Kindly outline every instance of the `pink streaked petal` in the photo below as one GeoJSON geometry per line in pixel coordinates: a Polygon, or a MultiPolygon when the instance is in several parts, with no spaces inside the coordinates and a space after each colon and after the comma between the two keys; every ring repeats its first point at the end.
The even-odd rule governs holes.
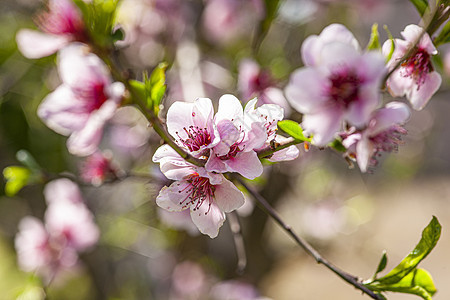
{"type": "Polygon", "coordinates": [[[61,85],[53,92],[48,95],[41,103],[38,108],[37,113],[38,115],[49,128],[62,135],[67,135],[84,127],[89,117],[89,115],[80,104],[80,100],[76,98],[71,89],[65,85],[61,85]]]}
{"type": "Polygon", "coordinates": [[[311,68],[301,68],[292,73],[289,83],[286,88],[285,91],[287,99],[292,107],[300,113],[313,113],[321,109],[321,108],[328,100],[326,93],[330,84],[326,76],[315,69],[311,68]]]}
{"type": "Polygon", "coordinates": [[[407,95],[408,100],[411,102],[412,107],[416,110],[422,110],[426,105],[431,98],[437,91],[441,85],[442,79],[439,73],[434,71],[429,73],[424,83],[418,87],[414,86],[407,95]]]}
{"type": "MultiPolygon", "coordinates": [[[[423,32],[424,30],[423,28],[419,26],[414,24],[411,24],[406,26],[404,30],[400,33],[405,39],[407,41],[412,44],[416,42],[423,32]]],[[[434,55],[437,54],[437,50],[433,44],[431,38],[426,32],[421,38],[419,42],[418,47],[424,49],[430,54],[434,55]]]]}
{"type": "Polygon", "coordinates": [[[211,185],[218,185],[222,183],[225,179],[226,178],[222,175],[224,174],[219,174],[211,172],[209,172],[204,168],[200,167],[196,167],[195,170],[198,174],[201,177],[208,178],[211,185]]]}
{"type": "Polygon", "coordinates": [[[245,138],[239,147],[245,151],[245,152],[262,147],[266,141],[268,137],[267,131],[265,127],[263,122],[253,122],[251,125],[251,129],[247,131],[246,130],[246,134],[245,138]]]}
{"type": "MultiPolygon", "coordinates": [[[[391,68],[395,66],[400,58],[402,58],[410,46],[410,43],[406,41],[399,39],[394,39],[394,50],[392,53],[391,58],[388,62],[386,67],[391,68]]],[[[390,55],[392,47],[392,41],[390,40],[386,40],[388,41],[385,41],[382,47],[382,53],[385,58],[386,58],[390,55]]]]}
{"type": "Polygon", "coordinates": [[[107,100],[98,110],[93,112],[90,116],[85,126],[81,130],[73,132],[67,141],[67,145],[70,153],[79,156],[85,156],[89,155],[93,153],[97,150],[101,140],[103,132],[103,128],[105,124],[114,114],[117,108],[117,104],[111,100],[107,100]]]}
{"type": "Polygon", "coordinates": [[[67,84],[72,88],[85,89],[87,84],[102,84],[107,87],[111,82],[110,74],[108,69],[104,62],[99,57],[94,54],[89,52],[89,48],[85,45],[80,43],[73,43],[59,51],[58,62],[58,71],[63,82],[67,84]]]}
{"type": "Polygon", "coordinates": [[[302,124],[306,134],[313,134],[313,143],[318,146],[325,146],[329,143],[334,139],[336,134],[341,130],[343,113],[341,109],[331,105],[318,113],[305,115],[302,124]]]}
{"type": "Polygon", "coordinates": [[[223,119],[216,124],[220,137],[220,142],[214,148],[215,153],[220,156],[228,153],[230,146],[234,144],[240,137],[241,133],[236,127],[231,120],[223,119]]]}
{"type": "Polygon", "coordinates": [[[190,200],[186,198],[190,196],[184,192],[189,188],[190,184],[186,181],[177,181],[173,183],[168,187],[166,186],[161,189],[156,199],[156,204],[160,207],[169,211],[182,211],[188,207],[183,203],[190,200]]]}
{"type": "Polygon", "coordinates": [[[366,172],[371,158],[373,154],[374,150],[374,146],[370,141],[370,140],[363,136],[356,146],[356,159],[359,167],[362,172],[366,172]]]}
{"type": "Polygon", "coordinates": [[[410,77],[406,77],[401,74],[401,70],[397,69],[392,73],[387,82],[388,89],[390,93],[393,97],[400,97],[404,96],[407,91],[412,89],[414,85],[414,80],[410,77]]]}
{"type": "Polygon", "coordinates": [[[216,204],[217,204],[220,210],[227,213],[237,209],[243,205],[245,201],[244,195],[233,183],[226,179],[225,178],[220,185],[216,185],[214,195],[216,204]]]}
{"type": "Polygon", "coordinates": [[[410,112],[409,108],[406,104],[399,102],[389,102],[385,107],[378,110],[374,113],[373,119],[370,123],[368,130],[368,134],[371,136],[374,136],[388,129],[396,124],[404,124],[408,120],[410,116],[410,112]]]}
{"type": "Polygon", "coordinates": [[[224,119],[231,120],[237,126],[241,125],[243,121],[243,108],[241,103],[234,95],[227,94],[220,97],[219,102],[218,110],[216,114],[214,119],[216,124],[224,119]]]}
{"type": "Polygon", "coordinates": [[[184,132],[184,128],[189,128],[190,125],[193,125],[192,115],[193,111],[194,103],[185,102],[177,101],[172,104],[168,110],[167,115],[167,120],[166,120],[168,132],[176,139],[180,137],[184,139],[187,138],[187,134],[184,132]]]}
{"type": "Polygon", "coordinates": [[[325,65],[331,70],[340,70],[343,68],[354,68],[358,65],[361,55],[355,48],[348,44],[337,41],[328,44],[321,49],[321,64],[325,65]]]}
{"type": "Polygon", "coordinates": [[[248,152],[241,152],[236,155],[236,157],[229,159],[225,161],[228,167],[228,171],[236,172],[249,179],[254,179],[262,174],[263,168],[261,163],[255,151],[250,151],[248,152]]]}
{"type": "Polygon", "coordinates": [[[205,201],[195,212],[191,207],[191,216],[192,220],[197,227],[200,231],[202,233],[214,238],[218,235],[219,229],[223,224],[225,220],[225,215],[220,209],[217,204],[213,202],[209,204],[205,201]]]}
{"type": "Polygon", "coordinates": [[[205,169],[209,172],[211,172],[224,173],[228,171],[227,165],[219,158],[218,158],[214,152],[212,152],[205,165],[205,169]]]}
{"type": "Polygon", "coordinates": [[[40,32],[33,30],[26,29],[22,29],[17,33],[16,38],[17,45],[20,52],[27,58],[32,59],[36,59],[48,56],[55,53],[59,50],[66,46],[71,40],[70,36],[66,35],[56,35],[48,34],[40,32]]]}
{"type": "Polygon", "coordinates": [[[317,55],[320,53],[319,49],[322,45],[322,44],[317,35],[314,35],[307,37],[302,44],[301,49],[301,54],[303,62],[305,66],[314,66],[319,63],[320,57],[317,55]]]}
{"type": "Polygon", "coordinates": [[[275,162],[288,161],[296,159],[299,155],[299,149],[294,145],[293,145],[278,151],[273,154],[268,160],[272,162],[275,162]]]}
{"type": "Polygon", "coordinates": [[[194,102],[194,106],[192,110],[193,114],[192,117],[193,121],[193,125],[197,126],[201,128],[205,127],[206,128],[208,127],[207,124],[210,123],[213,118],[214,113],[214,109],[211,100],[208,98],[199,98],[194,102]]]}
{"type": "Polygon", "coordinates": [[[44,194],[46,201],[48,205],[55,202],[66,201],[73,203],[84,203],[81,193],[78,187],[75,183],[68,179],[59,179],[51,181],[45,186],[44,190],[44,194]]]}
{"type": "Polygon", "coordinates": [[[306,66],[316,66],[323,63],[323,56],[321,53],[323,48],[327,46],[328,43],[338,42],[346,44],[358,51],[360,50],[360,46],[354,36],[346,27],[341,24],[331,24],[323,29],[323,30],[319,36],[314,35],[309,37],[303,42],[301,52],[303,61],[306,66]]]}

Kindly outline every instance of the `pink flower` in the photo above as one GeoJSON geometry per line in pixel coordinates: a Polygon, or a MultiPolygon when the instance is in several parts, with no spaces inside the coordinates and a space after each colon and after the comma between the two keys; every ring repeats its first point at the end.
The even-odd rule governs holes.
{"type": "Polygon", "coordinates": [[[61,50],[58,60],[58,70],[63,83],[43,100],[38,109],[38,116],[53,130],[63,135],[70,135],[66,145],[73,155],[85,156],[95,152],[101,140],[104,125],[113,115],[120,103],[124,90],[123,84],[119,82],[112,83],[110,75],[106,66],[96,55],[89,53],[87,48],[81,44],[75,43],[61,50]]]}
{"type": "Polygon", "coordinates": [[[344,146],[349,150],[347,152],[350,157],[355,158],[362,172],[366,172],[368,167],[375,167],[377,163],[377,157],[383,152],[389,152],[396,151],[401,140],[401,136],[407,133],[402,126],[408,119],[410,115],[409,107],[403,103],[397,102],[390,102],[383,108],[376,110],[372,115],[368,126],[363,130],[355,132],[345,137],[343,141],[344,146]]]}
{"type": "MultiPolygon", "coordinates": [[[[267,139],[267,133],[264,122],[259,118],[252,118],[243,112],[242,106],[239,100],[235,97],[231,95],[223,95],[219,100],[219,106],[218,111],[214,117],[214,121],[220,136],[220,142],[213,148],[205,167],[207,171],[223,173],[226,172],[236,172],[249,179],[253,179],[261,175],[263,171],[262,165],[254,149],[260,148],[267,139]]],[[[255,101],[246,105],[255,105],[255,101]]]]}
{"type": "Polygon", "coordinates": [[[343,129],[344,122],[359,129],[368,123],[371,112],[379,105],[380,99],[379,88],[385,69],[383,57],[375,51],[361,54],[357,42],[351,33],[341,24],[332,24],[324,29],[319,36],[313,36],[306,39],[302,46],[302,57],[306,66],[295,71],[291,76],[290,81],[285,90],[288,101],[299,112],[304,114],[302,124],[306,134],[313,135],[313,143],[319,146],[324,146],[333,140],[336,134],[343,129]]]}
{"type": "Polygon", "coordinates": [[[207,98],[200,98],[192,103],[178,101],[172,104],[167,113],[167,125],[168,131],[179,145],[196,157],[200,157],[209,155],[209,149],[215,146],[219,142],[220,137],[216,127],[214,124],[213,119],[214,112],[211,100],[207,98]]]}
{"type": "Polygon", "coordinates": [[[203,168],[189,164],[168,145],[162,145],[155,153],[153,157],[153,161],[160,164],[161,171],[169,178],[176,181],[169,186],[163,187],[156,199],[157,205],[169,211],[181,211],[186,209],[190,210],[192,220],[201,232],[208,235],[212,238],[217,237],[219,229],[225,220],[225,213],[233,211],[243,205],[244,201],[244,196],[236,187],[221,174],[215,174],[207,171],[203,168]]]}
{"type": "Polygon", "coordinates": [[[290,107],[281,89],[276,88],[275,83],[269,71],[261,70],[258,64],[254,61],[250,59],[245,59],[240,62],[239,69],[238,87],[244,99],[249,99],[253,97],[257,97],[261,104],[276,104],[282,107],[287,115],[290,113],[290,107]]]}
{"type": "MultiPolygon", "coordinates": [[[[429,35],[423,32],[423,28],[413,24],[407,26],[401,33],[405,40],[398,39],[394,39],[394,43],[395,47],[390,60],[387,66],[392,69],[411,47],[417,42],[413,54],[406,60],[402,62],[400,67],[394,71],[387,81],[387,85],[390,92],[394,97],[400,97],[405,95],[415,110],[419,110],[423,109],[433,95],[440,87],[442,80],[440,74],[434,70],[431,60],[431,56],[438,53],[429,35]]],[[[385,56],[390,55],[392,48],[392,42],[389,40],[383,44],[382,51],[385,56]]]]}
{"type": "Polygon", "coordinates": [[[94,217],[84,203],[77,185],[68,179],[59,179],[53,181],[46,185],[44,192],[48,205],[45,217],[46,228],[52,237],[59,240],[59,242],[78,251],[83,251],[89,248],[95,244],[99,237],[99,230],[94,221],[94,217]]]}
{"type": "Polygon", "coordinates": [[[246,36],[255,29],[258,21],[264,18],[265,13],[263,4],[261,0],[250,0],[246,1],[236,0],[208,0],[203,13],[203,24],[205,31],[205,36],[214,42],[221,44],[230,44],[246,36]]]}
{"type": "Polygon", "coordinates": [[[39,220],[33,217],[26,217],[20,222],[18,235],[16,235],[15,244],[18,256],[18,262],[21,269],[28,272],[34,271],[45,278],[46,280],[50,280],[62,269],[73,267],[78,262],[78,252],[86,250],[91,247],[97,242],[99,235],[99,231],[93,220],[93,216],[84,203],[78,188],[74,183],[67,179],[61,179],[50,182],[46,186],[44,192],[48,206],[45,216],[45,225],[39,220]]]}
{"type": "Polygon", "coordinates": [[[95,186],[99,186],[103,183],[105,179],[110,178],[116,178],[116,170],[111,161],[112,159],[112,153],[104,153],[97,151],[91,155],[85,160],[80,169],[80,174],[81,178],[84,182],[89,183],[95,186]]]}
{"type": "MultiPolygon", "coordinates": [[[[278,143],[284,142],[287,138],[277,135],[277,123],[285,118],[283,108],[275,104],[264,104],[256,108],[256,104],[259,99],[254,98],[248,102],[245,108],[245,115],[247,119],[261,123],[266,131],[266,140],[263,146],[255,150],[259,150],[270,145],[274,141],[278,143]]],[[[292,160],[298,157],[299,151],[296,146],[291,146],[276,152],[267,160],[274,162],[292,160]]]]}
{"type": "Polygon", "coordinates": [[[235,280],[226,280],[228,281],[223,281],[216,284],[212,287],[210,293],[210,297],[215,300],[269,300],[271,299],[261,296],[257,289],[251,284],[235,280]]]}
{"type": "Polygon", "coordinates": [[[25,57],[30,58],[41,58],[52,54],[61,49],[73,41],[85,42],[87,39],[85,28],[81,13],[72,1],[68,0],[49,0],[48,7],[48,12],[43,12],[36,18],[38,26],[44,33],[33,30],[25,29],[20,30],[16,37],[18,48],[25,57]]]}

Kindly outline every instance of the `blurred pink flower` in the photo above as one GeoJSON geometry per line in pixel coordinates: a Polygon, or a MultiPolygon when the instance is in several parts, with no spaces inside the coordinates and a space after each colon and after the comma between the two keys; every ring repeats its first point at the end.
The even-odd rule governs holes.
{"type": "Polygon", "coordinates": [[[257,97],[261,104],[276,104],[284,109],[285,114],[289,115],[290,111],[290,107],[283,93],[283,91],[275,86],[275,82],[268,71],[260,69],[259,65],[254,61],[250,59],[245,59],[240,62],[239,69],[238,86],[243,98],[247,100],[253,97],[257,97]]]}
{"type": "MultiPolygon", "coordinates": [[[[242,105],[238,99],[232,95],[223,95],[219,100],[219,109],[214,117],[214,121],[220,136],[220,142],[213,148],[205,167],[208,172],[217,172],[221,173],[228,172],[236,172],[249,179],[253,179],[261,175],[263,171],[262,165],[254,149],[260,148],[267,139],[267,132],[265,126],[265,122],[259,118],[253,118],[243,112],[242,105]]],[[[250,106],[255,105],[255,102],[251,102],[250,106]]]]}
{"type": "Polygon", "coordinates": [[[68,179],[59,179],[53,181],[46,185],[44,192],[48,205],[45,215],[45,219],[46,227],[50,235],[54,238],[58,238],[65,246],[73,248],[79,251],[83,251],[94,245],[97,241],[99,237],[99,230],[94,222],[94,218],[92,214],[86,206],[77,185],[68,179]]]}
{"type": "Polygon", "coordinates": [[[48,7],[48,12],[43,12],[37,16],[36,20],[38,26],[43,32],[27,29],[23,29],[18,32],[16,38],[17,44],[20,51],[26,58],[41,58],[52,54],[74,41],[84,42],[88,39],[81,13],[74,3],[69,0],[49,0],[48,7]]]}
{"type": "MultiPolygon", "coordinates": [[[[401,33],[405,40],[399,39],[394,39],[394,43],[395,47],[391,58],[388,63],[388,66],[391,70],[398,62],[415,43],[418,42],[414,49],[414,53],[406,60],[402,62],[400,67],[391,74],[387,81],[388,88],[392,96],[397,97],[406,96],[415,110],[422,110],[441,85],[442,79],[439,73],[434,70],[431,60],[431,56],[438,53],[429,35],[423,32],[423,28],[413,24],[404,27],[406,28],[401,33]]],[[[387,40],[383,45],[382,50],[384,55],[387,56],[392,52],[392,40],[387,40]]]]}
{"type": "Polygon", "coordinates": [[[216,284],[212,287],[210,293],[210,297],[214,300],[271,300],[268,298],[262,297],[256,288],[251,284],[235,280],[229,280],[227,281],[223,281],[216,284]]]}
{"type": "Polygon", "coordinates": [[[258,21],[264,19],[265,11],[263,1],[259,0],[208,0],[203,13],[203,24],[206,38],[214,42],[227,45],[232,43],[240,39],[255,30],[258,21]]]}
{"type": "Polygon", "coordinates": [[[207,287],[207,279],[206,275],[204,271],[200,265],[194,262],[188,261],[184,261],[176,266],[173,271],[172,278],[172,286],[173,290],[177,297],[174,297],[174,299],[200,299],[200,296],[204,294],[207,287]]]}
{"type": "Polygon", "coordinates": [[[355,132],[345,137],[343,141],[344,146],[348,149],[349,156],[355,158],[362,172],[366,172],[368,168],[376,166],[377,162],[377,157],[382,152],[389,152],[396,151],[401,140],[401,136],[408,132],[401,126],[409,119],[410,113],[408,106],[403,103],[397,102],[390,102],[384,107],[373,112],[369,124],[364,130],[355,132]]]}
{"type": "Polygon", "coordinates": [[[244,196],[236,187],[221,174],[217,174],[208,172],[203,168],[192,165],[187,162],[168,145],[162,145],[155,153],[153,157],[153,162],[160,163],[161,170],[168,178],[176,181],[169,186],[163,187],[156,199],[158,206],[170,211],[181,211],[186,209],[190,209],[191,218],[194,223],[203,234],[207,234],[212,238],[216,237],[220,228],[225,220],[225,212],[230,212],[242,206],[244,202],[244,196]]]}
{"type": "Polygon", "coordinates": [[[93,216],[84,203],[78,188],[74,183],[67,179],[61,179],[50,182],[45,188],[44,193],[48,206],[45,216],[45,226],[40,220],[29,216],[22,219],[19,225],[19,231],[15,239],[15,246],[17,253],[18,262],[21,269],[28,272],[34,271],[49,281],[62,269],[72,267],[78,262],[78,252],[86,250],[91,247],[97,242],[99,235],[99,231],[93,220],[93,216]]]}
{"type": "Polygon", "coordinates": [[[116,178],[116,168],[112,164],[112,153],[103,153],[98,151],[87,157],[80,167],[80,176],[83,181],[91,184],[95,186],[99,186],[103,183],[105,179],[110,178],[116,178]]]}
{"type": "Polygon", "coordinates": [[[38,116],[53,130],[63,135],[70,135],[66,145],[73,155],[85,156],[95,152],[102,138],[103,126],[113,115],[120,103],[124,92],[124,85],[118,81],[113,83],[107,67],[96,55],[88,52],[88,48],[81,44],[75,43],[61,50],[58,60],[58,69],[62,84],[45,98],[38,108],[38,116]]]}
{"type": "Polygon", "coordinates": [[[302,57],[306,66],[295,71],[291,76],[290,81],[285,90],[288,101],[299,112],[304,114],[302,124],[306,134],[313,135],[313,143],[319,146],[324,146],[333,140],[335,136],[343,127],[344,122],[359,129],[368,123],[371,112],[380,104],[379,86],[385,71],[384,59],[381,54],[374,51],[361,54],[359,50],[359,46],[352,33],[341,24],[332,24],[325,28],[319,36],[308,37],[302,45],[302,57]]]}

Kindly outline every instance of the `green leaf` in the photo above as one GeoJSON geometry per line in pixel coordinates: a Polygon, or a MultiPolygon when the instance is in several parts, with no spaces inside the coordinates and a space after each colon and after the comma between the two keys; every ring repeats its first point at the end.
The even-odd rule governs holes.
{"type": "Polygon", "coordinates": [[[125,34],[122,28],[117,28],[111,35],[111,40],[112,38],[113,42],[119,41],[123,41],[125,37],[125,34]]]}
{"type": "Polygon", "coordinates": [[[435,46],[437,46],[450,42],[450,22],[447,22],[443,27],[441,31],[437,37],[435,38],[433,42],[435,46]]]}
{"type": "Polygon", "coordinates": [[[161,103],[166,91],[166,87],[165,80],[166,82],[166,77],[165,73],[168,66],[168,63],[162,62],[155,68],[150,76],[149,82],[150,84],[150,97],[152,100],[154,109],[156,114],[157,114],[159,110],[159,106],[161,103]]]}
{"type": "Polygon", "coordinates": [[[290,120],[282,120],[277,123],[278,128],[282,130],[289,135],[298,140],[302,141],[306,141],[310,142],[312,140],[309,138],[305,137],[303,133],[303,129],[301,127],[297,122],[290,120]]]}
{"type": "Polygon", "coordinates": [[[426,300],[432,300],[432,296],[436,293],[436,289],[432,277],[426,270],[422,269],[415,269],[411,272],[410,272],[398,282],[393,284],[381,284],[377,283],[366,286],[371,289],[379,292],[388,291],[392,292],[414,294],[421,297],[426,300]]]}
{"type": "Polygon", "coordinates": [[[375,281],[385,285],[397,283],[416,267],[432,250],[435,246],[440,237],[441,231],[441,226],[438,221],[436,217],[433,217],[431,221],[425,229],[423,230],[421,239],[412,252],[406,257],[391,271],[386,275],[382,277],[375,280],[375,281]]]}
{"type": "Polygon", "coordinates": [[[341,141],[337,139],[336,139],[328,145],[330,147],[338,151],[339,152],[346,152],[347,150],[347,148],[343,145],[341,141]]]}
{"type": "Polygon", "coordinates": [[[84,22],[88,31],[88,34],[95,43],[103,47],[111,44],[118,39],[119,32],[117,35],[113,34],[115,25],[117,8],[119,0],[93,0],[89,2],[86,2],[82,0],[74,0],[75,4],[79,7],[83,15],[84,22]]]}
{"type": "Polygon", "coordinates": [[[395,45],[393,36],[392,35],[387,26],[388,25],[384,25],[383,28],[386,32],[388,35],[388,37],[391,42],[391,49],[389,53],[386,58],[386,62],[388,62],[392,57],[393,53],[395,49],[395,45]]]}
{"type": "Polygon", "coordinates": [[[146,86],[143,82],[135,80],[129,80],[129,84],[142,100],[146,100],[147,98],[147,93],[146,86]]]}
{"type": "Polygon", "coordinates": [[[381,48],[381,46],[379,40],[378,24],[376,23],[375,22],[372,26],[370,39],[366,48],[368,49],[366,50],[380,50],[381,48]]]}
{"type": "Polygon", "coordinates": [[[5,190],[5,194],[10,197],[16,195],[22,188],[28,184],[30,178],[31,172],[30,170],[24,167],[18,166],[12,166],[6,167],[3,171],[3,175],[6,181],[5,190]]]}
{"type": "Polygon", "coordinates": [[[414,5],[421,16],[423,16],[425,12],[428,7],[428,1],[426,0],[410,0],[410,2],[414,5]]]}
{"type": "Polygon", "coordinates": [[[387,256],[386,251],[383,251],[383,254],[381,258],[377,268],[373,277],[375,279],[378,273],[382,272],[385,268],[387,264],[387,256]]]}

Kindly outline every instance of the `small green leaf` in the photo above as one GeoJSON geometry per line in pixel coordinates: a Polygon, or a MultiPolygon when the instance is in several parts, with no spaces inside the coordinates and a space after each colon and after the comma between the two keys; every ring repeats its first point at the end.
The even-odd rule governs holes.
{"type": "Polygon", "coordinates": [[[339,152],[346,152],[347,150],[347,148],[343,145],[341,141],[337,139],[336,139],[328,145],[330,147],[338,151],[339,152]]]}
{"type": "Polygon", "coordinates": [[[436,294],[436,289],[432,278],[430,274],[425,270],[421,269],[415,269],[411,272],[410,272],[397,283],[389,284],[381,284],[377,283],[365,285],[370,289],[380,292],[388,291],[392,292],[414,294],[421,297],[426,300],[431,300],[432,295],[436,294]]]}
{"type": "Polygon", "coordinates": [[[425,12],[428,7],[428,1],[426,0],[410,0],[410,2],[414,5],[421,16],[423,16],[425,12]]]}
{"type": "Polygon", "coordinates": [[[378,24],[376,23],[375,22],[372,26],[370,39],[367,46],[367,50],[380,50],[381,48],[381,46],[379,40],[378,24]]]}
{"type": "Polygon", "coordinates": [[[159,109],[159,105],[160,105],[165,94],[166,88],[166,83],[165,85],[166,78],[165,74],[168,64],[164,62],[162,62],[155,68],[150,76],[150,97],[152,100],[155,113],[158,113],[159,109]]]}
{"type": "Polygon", "coordinates": [[[277,123],[278,128],[282,130],[294,138],[301,141],[306,141],[310,142],[312,140],[309,138],[305,137],[303,133],[303,129],[301,127],[297,122],[290,120],[282,120],[277,123]]]}
{"type": "Polygon", "coordinates": [[[5,194],[10,197],[16,195],[22,188],[28,184],[30,178],[31,172],[30,170],[24,167],[16,166],[6,167],[3,171],[3,175],[6,181],[5,190],[5,194]]]}
{"type": "Polygon", "coordinates": [[[391,42],[391,49],[389,53],[386,58],[386,62],[390,61],[394,52],[395,48],[394,38],[393,37],[386,24],[385,26],[384,24],[383,28],[386,32],[388,35],[388,37],[391,42]]]}
{"type": "Polygon", "coordinates": [[[378,273],[382,272],[385,268],[387,264],[387,256],[386,251],[383,251],[383,254],[381,258],[377,268],[373,277],[375,279],[378,273]]]}
{"type": "Polygon", "coordinates": [[[416,267],[432,250],[435,246],[440,237],[441,231],[441,226],[438,221],[436,217],[433,218],[426,228],[423,230],[421,239],[412,252],[406,257],[391,271],[386,275],[382,277],[375,280],[375,281],[385,285],[397,283],[416,267]]]}
{"type": "MultiPolygon", "coordinates": [[[[147,92],[146,88],[145,83],[140,81],[134,80],[130,80],[129,83],[130,85],[133,89],[138,95],[142,100],[147,101],[147,92]]],[[[151,105],[150,106],[151,108],[151,105]]]]}

